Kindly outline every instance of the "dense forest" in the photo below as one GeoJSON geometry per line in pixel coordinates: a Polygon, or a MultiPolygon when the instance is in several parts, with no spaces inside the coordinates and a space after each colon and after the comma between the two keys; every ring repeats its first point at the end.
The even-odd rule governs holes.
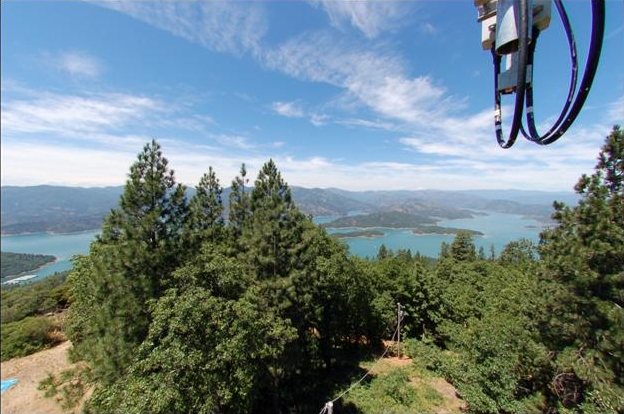
{"type": "Polygon", "coordinates": [[[1,276],[2,278],[13,275],[17,275],[21,273],[37,269],[46,264],[55,261],[56,257],[52,255],[32,254],[24,253],[0,252],[1,272],[1,276]]]}
{"type": "MultiPolygon", "coordinates": [[[[354,359],[380,355],[383,341],[391,339],[397,323],[397,302],[404,306],[403,332],[409,339],[407,352],[418,364],[447,378],[456,388],[471,412],[560,412],[624,412],[624,142],[621,128],[615,127],[603,146],[593,175],[581,177],[575,189],[581,198],[575,207],[555,202],[553,217],[557,225],[543,233],[538,247],[526,240],[511,241],[498,256],[476,251],[471,232],[459,231],[451,244],[442,244],[438,260],[432,261],[406,251],[391,252],[383,247],[375,259],[349,257],[346,247],[301,213],[273,160],[266,162],[251,187],[244,164],[232,183],[227,221],[223,213],[223,189],[211,167],[201,179],[189,201],[155,140],[146,145],[132,166],[118,206],[106,218],[101,234],[91,245],[89,254],[77,258],[68,279],[70,298],[67,333],[74,345],[74,357],[88,362],[90,380],[96,387],[86,408],[88,412],[153,413],[189,412],[204,413],[316,413],[361,374],[354,359]]],[[[335,402],[334,413],[372,412],[359,403],[355,394],[335,402]]],[[[395,406],[385,408],[390,412],[407,412],[398,395],[394,395],[395,406]]]]}

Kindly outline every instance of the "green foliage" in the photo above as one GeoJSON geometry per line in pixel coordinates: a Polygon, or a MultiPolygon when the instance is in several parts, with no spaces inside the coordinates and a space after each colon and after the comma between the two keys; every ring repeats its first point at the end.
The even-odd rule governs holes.
{"type": "Polygon", "coordinates": [[[74,344],[74,354],[89,362],[97,385],[88,409],[98,412],[237,412],[294,411],[305,412],[321,401],[325,382],[319,379],[333,371],[335,363],[364,344],[377,345],[382,333],[379,314],[370,308],[375,286],[368,274],[359,274],[346,249],[303,215],[293,203],[290,191],[272,160],[262,167],[252,191],[248,192],[245,166],[233,183],[228,223],[222,219],[222,190],[212,168],[202,177],[196,193],[187,206],[155,141],[145,147],[133,167],[118,209],[112,211],[99,238],[91,246],[89,255],[76,258],[70,278],[72,303],[68,320],[68,333],[74,344]]]}
{"type": "Polygon", "coordinates": [[[477,257],[474,242],[473,236],[471,232],[466,230],[462,230],[457,233],[453,242],[450,247],[450,254],[453,259],[460,262],[466,262],[475,261],[477,257]]]}
{"type": "Polygon", "coordinates": [[[152,300],[158,298],[170,284],[171,273],[180,263],[183,231],[183,224],[187,216],[187,208],[183,186],[175,183],[174,176],[156,141],[146,145],[131,168],[129,176],[118,207],[106,218],[101,235],[92,243],[89,255],[76,259],[70,279],[74,304],[70,310],[68,321],[68,335],[75,345],[75,353],[86,359],[92,366],[96,377],[105,382],[111,382],[127,368],[135,350],[145,338],[149,328],[150,318],[147,304],[152,300]]]}
{"type": "Polygon", "coordinates": [[[272,278],[286,276],[297,264],[297,251],[303,230],[304,217],[294,204],[289,187],[282,178],[274,163],[271,159],[260,170],[251,193],[248,218],[241,235],[243,246],[247,251],[246,258],[259,278],[272,278]]]}
{"type": "Polygon", "coordinates": [[[18,321],[2,324],[1,335],[1,341],[2,345],[1,350],[2,361],[17,357],[22,357],[55,345],[61,341],[62,336],[54,334],[62,329],[60,325],[52,321],[52,318],[42,317],[27,317],[18,321]]]}
{"type": "Polygon", "coordinates": [[[468,402],[471,412],[533,412],[540,409],[535,404],[541,402],[541,398],[535,398],[535,390],[541,386],[542,371],[548,367],[548,351],[541,342],[540,329],[548,318],[545,304],[548,299],[543,284],[535,274],[523,274],[522,270],[502,266],[490,261],[478,261],[470,263],[455,263],[444,269],[445,284],[441,287],[443,316],[436,331],[449,353],[434,355],[432,365],[455,385],[464,399],[468,402]]]}
{"type": "Polygon", "coordinates": [[[389,339],[397,324],[396,304],[400,301],[406,313],[401,325],[409,354],[418,360],[416,366],[378,375],[346,396],[344,408],[362,412],[394,412],[433,411],[439,395],[425,386],[414,387],[412,369],[435,369],[454,384],[472,412],[600,411],[623,412],[624,292],[624,200],[622,196],[621,132],[615,128],[601,155],[595,176],[582,178],[577,188],[582,197],[577,207],[556,206],[557,227],[544,232],[538,251],[527,239],[509,243],[497,258],[475,249],[472,232],[459,232],[452,244],[443,244],[438,262],[407,251],[392,252],[383,245],[376,259],[349,258],[346,247],[301,213],[292,200],[291,191],[272,160],[263,165],[250,192],[245,165],[232,184],[228,222],[223,221],[222,190],[212,168],[205,174],[188,206],[156,142],[148,144],[133,167],[119,207],[107,218],[102,235],[91,247],[89,255],[77,258],[70,278],[72,302],[68,328],[76,353],[90,363],[97,386],[88,409],[94,412],[314,412],[343,388],[348,362],[363,349],[376,351],[382,339],[389,339]]]}
{"type": "Polygon", "coordinates": [[[259,308],[254,298],[244,297],[236,301],[222,299],[211,295],[209,291],[202,288],[189,288],[182,294],[175,290],[170,291],[156,302],[152,311],[152,322],[148,336],[139,349],[137,357],[128,374],[110,387],[97,390],[91,402],[90,409],[96,412],[153,413],[188,412],[206,413],[219,412],[249,412],[256,400],[263,372],[271,367],[295,335],[287,322],[266,314],[259,308]]]}
{"type": "Polygon", "coordinates": [[[64,309],[68,306],[69,296],[69,286],[64,282],[67,276],[67,272],[55,274],[40,281],[6,290],[2,290],[1,313],[2,324],[18,321],[29,316],[41,315],[50,312],[58,311],[64,309]]]}
{"type": "Polygon", "coordinates": [[[58,273],[41,281],[26,285],[15,287],[9,290],[3,290],[1,303],[2,313],[1,341],[2,345],[2,360],[29,355],[40,350],[53,346],[64,340],[62,322],[52,317],[41,316],[48,313],[66,309],[69,298],[68,286],[65,282],[66,273],[58,273]]]}
{"type": "Polygon", "coordinates": [[[423,381],[414,382],[412,378],[414,374],[413,368],[399,368],[386,373],[380,373],[367,383],[357,387],[344,398],[344,406],[354,408],[360,413],[406,413],[417,412],[421,413],[436,412],[436,407],[444,401],[439,393],[427,383],[423,381]]]}
{"type": "Polygon", "coordinates": [[[23,253],[1,252],[0,255],[0,260],[1,266],[0,277],[4,278],[4,277],[34,270],[57,259],[56,257],[51,255],[31,254],[23,253]]]}
{"type": "Polygon", "coordinates": [[[63,371],[57,376],[51,373],[43,380],[38,384],[37,389],[44,392],[45,398],[54,398],[64,410],[70,410],[76,406],[85,393],[91,381],[90,370],[81,366],[63,371]]]}
{"type": "Polygon", "coordinates": [[[531,240],[525,239],[524,238],[519,240],[510,242],[505,246],[498,259],[500,263],[507,265],[517,265],[522,263],[527,264],[534,263],[537,259],[538,255],[537,246],[535,246],[531,240]]]}
{"type": "Polygon", "coordinates": [[[229,198],[229,227],[231,231],[236,242],[241,235],[243,226],[249,214],[249,192],[245,189],[248,182],[246,167],[244,163],[243,163],[240,170],[240,175],[235,178],[232,182],[230,195],[229,198]]]}
{"type": "Polygon", "coordinates": [[[553,217],[559,225],[543,233],[540,251],[545,268],[545,276],[552,278],[561,285],[562,293],[555,298],[558,311],[556,323],[552,325],[565,327],[564,335],[550,339],[550,345],[556,352],[556,369],[551,378],[552,398],[566,408],[578,407],[586,411],[624,411],[624,193],[624,137],[621,129],[615,125],[600,153],[594,174],[582,176],[575,188],[581,198],[577,206],[572,208],[556,202],[553,217]],[[570,390],[576,390],[574,398],[570,398],[570,390]]]}
{"type": "Polygon", "coordinates": [[[223,202],[221,197],[223,190],[219,182],[214,171],[211,166],[208,172],[202,176],[198,186],[196,186],[196,192],[189,202],[189,211],[188,216],[184,224],[184,252],[189,258],[198,252],[204,242],[215,242],[224,236],[223,202]]]}

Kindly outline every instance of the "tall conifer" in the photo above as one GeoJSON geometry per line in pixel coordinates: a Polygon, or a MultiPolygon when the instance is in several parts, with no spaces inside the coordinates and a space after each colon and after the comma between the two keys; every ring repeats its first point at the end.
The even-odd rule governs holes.
{"type": "Polygon", "coordinates": [[[153,141],[146,145],[133,165],[118,207],[105,220],[101,235],[92,243],[89,255],[77,261],[77,266],[71,276],[74,300],[70,317],[70,337],[79,351],[88,361],[103,381],[110,382],[122,375],[134,350],[146,336],[150,321],[148,302],[160,296],[169,283],[170,274],[178,265],[183,224],[187,209],[184,186],[175,183],[173,171],[169,169],[158,144],[153,141]]]}
{"type": "Polygon", "coordinates": [[[196,192],[189,202],[189,213],[184,227],[185,249],[184,255],[188,256],[197,254],[203,242],[207,241],[216,242],[223,234],[224,225],[222,195],[223,190],[213,169],[210,166],[208,172],[203,175],[199,183],[196,187],[196,192]]]}
{"type": "Polygon", "coordinates": [[[599,156],[595,171],[591,176],[583,175],[574,189],[581,197],[577,206],[571,208],[561,203],[555,203],[555,212],[553,216],[559,226],[543,232],[540,250],[548,275],[561,285],[565,291],[554,306],[561,311],[552,318],[556,325],[566,327],[554,337],[557,342],[550,345],[558,349],[557,365],[558,371],[553,378],[551,388],[566,408],[573,406],[581,407],[582,411],[624,412],[624,167],[624,137],[621,129],[617,125],[607,138],[599,156]]]}
{"type": "Polygon", "coordinates": [[[296,260],[293,250],[300,242],[303,230],[302,225],[304,217],[293,202],[290,189],[284,181],[273,160],[269,160],[260,171],[250,198],[250,212],[249,223],[244,228],[243,238],[248,248],[248,258],[260,278],[273,278],[287,276],[296,260]]]}

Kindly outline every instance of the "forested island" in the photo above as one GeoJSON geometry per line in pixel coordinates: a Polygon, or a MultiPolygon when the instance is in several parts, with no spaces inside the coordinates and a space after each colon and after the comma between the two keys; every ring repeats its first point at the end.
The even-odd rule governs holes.
{"type": "Polygon", "coordinates": [[[367,214],[362,214],[342,217],[321,225],[326,228],[351,228],[368,229],[356,232],[344,233],[338,233],[334,236],[341,237],[358,237],[357,234],[367,237],[384,234],[379,230],[368,230],[371,228],[381,228],[408,229],[417,235],[440,234],[445,235],[456,234],[460,231],[467,231],[473,235],[478,236],[483,236],[482,232],[472,230],[438,226],[436,224],[438,220],[432,217],[407,213],[399,211],[392,211],[367,214]]]}
{"type": "Polygon", "coordinates": [[[38,269],[44,265],[55,261],[56,257],[52,255],[33,254],[23,253],[1,252],[1,277],[3,278],[20,274],[26,272],[38,269]]]}
{"type": "Polygon", "coordinates": [[[365,230],[358,230],[346,232],[342,232],[334,233],[331,236],[338,239],[349,238],[355,238],[362,237],[369,238],[382,237],[386,234],[383,231],[375,229],[367,229],[365,230]]]}
{"type": "MultiPolygon", "coordinates": [[[[118,207],[107,216],[100,237],[91,244],[90,254],[79,257],[69,277],[52,298],[69,298],[69,309],[64,328],[73,345],[73,356],[84,361],[77,369],[50,380],[50,395],[73,386],[66,395],[83,395],[75,390],[92,390],[86,412],[135,413],[206,412],[262,414],[324,412],[325,403],[332,400],[335,413],[374,413],[441,412],[444,398],[431,384],[430,378],[442,377],[454,386],[470,413],[624,413],[624,277],[624,136],[615,126],[601,151],[594,174],[581,177],[575,188],[580,197],[577,205],[555,204],[552,216],[556,224],[542,233],[539,246],[526,239],[510,242],[498,256],[477,253],[472,232],[458,231],[452,243],[443,243],[435,262],[403,250],[394,252],[382,246],[376,258],[353,258],[342,244],[300,211],[272,159],[261,168],[251,190],[244,164],[232,183],[228,220],[223,220],[223,190],[212,167],[201,179],[191,200],[186,200],[184,186],[177,184],[156,141],[147,144],[132,167],[118,207]],[[384,344],[395,344],[400,325],[404,365],[370,372],[364,384],[363,370],[393,351],[384,344]]],[[[27,317],[11,324],[27,324],[35,331],[34,320],[27,317]]],[[[34,335],[15,336],[27,344],[34,335]]],[[[11,332],[23,332],[18,325],[11,325],[11,332]]]]}

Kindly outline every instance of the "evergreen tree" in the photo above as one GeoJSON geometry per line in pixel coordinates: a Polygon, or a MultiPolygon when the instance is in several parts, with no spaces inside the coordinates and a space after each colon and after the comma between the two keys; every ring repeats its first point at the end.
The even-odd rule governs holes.
{"type": "Polygon", "coordinates": [[[466,230],[459,230],[456,235],[455,238],[450,247],[450,254],[452,258],[456,261],[461,262],[468,262],[475,261],[477,257],[474,242],[473,236],[470,231],[466,230]]]}
{"type": "Polygon", "coordinates": [[[240,170],[240,175],[235,178],[232,183],[230,196],[229,197],[229,213],[228,217],[229,225],[235,239],[240,237],[245,222],[250,213],[249,199],[249,195],[246,189],[246,184],[248,183],[246,165],[243,163],[240,170]]]}
{"type": "Polygon", "coordinates": [[[150,322],[148,303],[153,299],[158,298],[170,283],[170,274],[179,265],[182,231],[187,209],[184,186],[175,183],[173,171],[169,169],[158,144],[153,141],[146,145],[133,165],[118,207],[105,220],[101,235],[92,243],[89,255],[75,261],[76,266],[69,278],[72,286],[73,303],[70,310],[68,334],[74,343],[77,352],[90,363],[101,381],[107,383],[111,382],[124,372],[136,348],[146,336],[150,322]]]}
{"type": "Polygon", "coordinates": [[[537,248],[531,240],[523,238],[519,240],[509,242],[503,249],[498,260],[504,264],[515,264],[533,262],[537,260],[538,253],[537,248]]]}
{"type": "Polygon", "coordinates": [[[447,259],[451,257],[451,252],[449,243],[443,242],[441,244],[439,256],[439,259],[447,259]]]}
{"type": "Polygon", "coordinates": [[[559,283],[566,291],[557,297],[555,325],[565,327],[551,346],[559,350],[557,361],[558,371],[553,374],[551,389],[561,404],[566,407],[579,407],[584,410],[612,411],[624,412],[624,198],[623,194],[624,164],[624,142],[622,130],[616,126],[608,137],[602,149],[594,172],[591,176],[583,175],[574,189],[582,196],[577,206],[570,208],[561,203],[555,203],[554,219],[558,222],[558,226],[543,233],[540,248],[547,275],[559,283]]]}
{"type": "Polygon", "coordinates": [[[382,243],[378,250],[377,257],[376,255],[377,260],[383,260],[392,257],[393,255],[392,251],[391,251],[382,243]]]}
{"type": "Polygon", "coordinates": [[[250,199],[250,215],[243,227],[242,239],[247,249],[247,258],[258,277],[262,279],[288,276],[289,272],[297,263],[297,254],[296,249],[302,237],[304,216],[298,209],[293,202],[290,189],[283,179],[274,162],[270,159],[259,171],[250,199]]]}
{"type": "Polygon", "coordinates": [[[182,293],[173,288],[157,301],[152,312],[152,322],[148,336],[137,351],[137,356],[127,375],[115,384],[94,396],[89,407],[95,412],[124,413],[222,413],[266,412],[266,407],[257,407],[264,386],[262,372],[273,365],[295,333],[287,322],[265,313],[259,299],[248,294],[236,300],[223,299],[200,287],[190,286],[182,293]]]}
{"type": "Polygon", "coordinates": [[[199,183],[196,187],[196,192],[189,202],[189,213],[185,225],[185,255],[193,255],[197,253],[204,242],[208,241],[215,242],[223,236],[224,225],[222,195],[223,190],[213,169],[210,166],[208,172],[203,175],[199,183]]]}

